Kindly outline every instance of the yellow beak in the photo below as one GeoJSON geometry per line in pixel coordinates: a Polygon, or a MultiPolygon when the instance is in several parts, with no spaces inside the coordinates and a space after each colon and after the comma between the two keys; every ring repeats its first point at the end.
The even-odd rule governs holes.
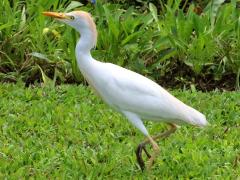
{"type": "Polygon", "coordinates": [[[67,15],[63,13],[51,12],[43,12],[42,14],[46,16],[47,16],[59,19],[70,19],[70,16],[67,16],[67,15]]]}

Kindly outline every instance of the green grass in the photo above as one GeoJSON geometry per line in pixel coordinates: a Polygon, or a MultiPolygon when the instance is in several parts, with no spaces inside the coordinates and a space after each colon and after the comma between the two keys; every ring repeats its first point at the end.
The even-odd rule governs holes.
{"type": "MultiPolygon", "coordinates": [[[[143,139],[143,135],[128,123],[126,119],[109,108],[86,87],[69,85],[60,86],[55,89],[38,87],[34,88],[25,88],[21,85],[0,84],[0,178],[15,179],[32,177],[37,178],[60,178],[67,179],[72,178],[107,179],[146,179],[161,178],[177,179],[203,178],[218,179],[238,179],[240,172],[240,96],[239,92],[213,92],[207,93],[184,91],[173,91],[172,93],[185,102],[206,114],[211,126],[203,129],[196,128],[189,126],[183,126],[174,134],[166,140],[159,142],[161,152],[151,172],[142,172],[136,163],[135,152],[138,143],[143,139]]],[[[147,127],[151,134],[165,130],[166,126],[160,123],[156,124],[147,122],[147,127]]]]}

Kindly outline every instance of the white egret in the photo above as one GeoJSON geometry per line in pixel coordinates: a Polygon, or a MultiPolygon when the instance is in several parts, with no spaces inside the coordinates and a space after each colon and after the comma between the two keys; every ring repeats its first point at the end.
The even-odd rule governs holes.
{"type": "Polygon", "coordinates": [[[90,52],[93,47],[95,47],[97,40],[97,33],[96,26],[90,14],[83,11],[75,11],[67,13],[45,12],[43,14],[54,18],[74,28],[82,35],[76,46],[75,52],[79,69],[89,84],[94,90],[103,100],[106,103],[114,109],[121,113],[137,128],[146,136],[146,140],[138,146],[136,153],[138,162],[141,168],[144,169],[145,165],[142,156],[142,149],[147,153],[148,159],[147,169],[150,169],[154,160],[159,152],[159,148],[155,140],[159,138],[164,138],[168,136],[176,130],[177,126],[186,123],[202,127],[207,125],[208,123],[204,115],[196,110],[177,99],[156,83],[149,79],[137,73],[110,63],[99,62],[92,57],[90,52]],[[165,122],[170,125],[170,129],[163,133],[155,136],[151,137],[143,123],[143,120],[150,120],[154,121],[165,122]],[[151,144],[153,148],[153,152],[150,156],[145,148],[145,144],[151,144]]]}

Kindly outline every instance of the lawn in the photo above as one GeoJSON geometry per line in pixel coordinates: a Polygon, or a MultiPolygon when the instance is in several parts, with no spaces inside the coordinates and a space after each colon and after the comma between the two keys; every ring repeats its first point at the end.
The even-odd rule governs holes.
{"type": "MultiPolygon", "coordinates": [[[[202,129],[189,126],[183,126],[174,134],[167,139],[159,142],[161,153],[153,167],[152,172],[142,172],[136,162],[135,149],[144,136],[136,129],[122,116],[109,108],[86,87],[74,85],[64,85],[53,88],[44,87],[25,88],[20,84],[15,85],[9,84],[0,84],[0,179],[7,177],[14,179],[34,177],[35,178],[79,179],[83,178],[96,179],[137,179],[154,178],[185,179],[196,178],[203,179],[207,178],[214,179],[240,179],[240,92],[212,92],[206,93],[175,90],[171,92],[181,100],[205,113],[212,126],[202,129]]],[[[166,124],[146,122],[148,129],[152,134],[166,130],[166,124]]]]}

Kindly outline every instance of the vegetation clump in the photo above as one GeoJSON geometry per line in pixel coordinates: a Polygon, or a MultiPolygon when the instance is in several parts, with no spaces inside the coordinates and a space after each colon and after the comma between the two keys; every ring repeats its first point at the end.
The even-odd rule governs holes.
{"type": "Polygon", "coordinates": [[[202,90],[212,90],[216,88],[231,90],[239,89],[240,68],[239,47],[240,37],[239,4],[234,0],[226,3],[222,0],[202,1],[174,1],[170,0],[164,1],[127,1],[98,1],[94,6],[88,5],[84,6],[81,2],[64,0],[59,2],[53,1],[16,1],[2,0],[0,6],[1,13],[0,22],[0,81],[16,82],[20,79],[28,85],[35,82],[40,82],[48,77],[59,83],[64,82],[71,83],[83,81],[76,64],[74,49],[79,35],[72,29],[44,18],[41,13],[46,10],[66,12],[75,9],[89,10],[95,18],[99,35],[97,46],[92,55],[97,59],[118,64],[138,72],[153,79],[166,87],[195,87],[202,90]]]}

